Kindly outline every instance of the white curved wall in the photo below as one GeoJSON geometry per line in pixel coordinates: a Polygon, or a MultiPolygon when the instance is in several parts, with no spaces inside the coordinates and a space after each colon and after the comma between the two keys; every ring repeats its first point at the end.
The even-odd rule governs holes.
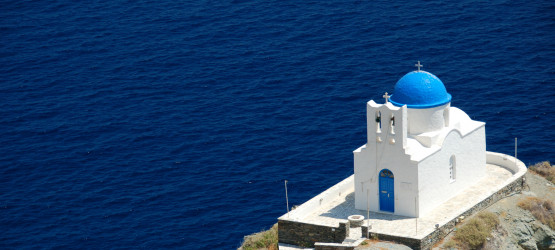
{"type": "Polygon", "coordinates": [[[444,112],[447,107],[449,109],[450,103],[441,106],[425,109],[415,109],[407,108],[407,114],[408,126],[409,134],[417,134],[439,130],[445,127],[445,123],[444,112]]]}
{"type": "Polygon", "coordinates": [[[521,161],[511,156],[505,154],[493,152],[488,151],[486,154],[486,160],[488,164],[492,164],[496,165],[501,166],[511,171],[514,175],[515,179],[525,174],[527,170],[527,168],[525,164],[521,161]]]}

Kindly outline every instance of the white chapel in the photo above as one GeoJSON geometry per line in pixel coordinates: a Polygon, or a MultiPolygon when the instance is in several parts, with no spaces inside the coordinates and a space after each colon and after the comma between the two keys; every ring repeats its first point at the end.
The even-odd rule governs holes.
{"type": "Polygon", "coordinates": [[[485,123],[473,120],[463,111],[451,105],[451,96],[440,79],[431,73],[421,70],[422,65],[418,61],[418,70],[406,74],[396,84],[392,95],[384,94],[385,104],[379,104],[371,100],[367,103],[367,143],[354,151],[355,208],[410,217],[420,217],[428,213],[439,205],[455,196],[484,177],[486,161],[485,123]]]}

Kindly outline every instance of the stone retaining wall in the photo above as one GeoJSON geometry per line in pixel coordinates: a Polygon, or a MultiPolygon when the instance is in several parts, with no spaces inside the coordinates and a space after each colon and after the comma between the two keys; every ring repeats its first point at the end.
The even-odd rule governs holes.
{"type": "Polygon", "coordinates": [[[353,246],[346,246],[339,243],[324,243],[316,242],[314,248],[316,250],[354,250],[355,247],[353,246]]]}
{"type": "MultiPolygon", "coordinates": [[[[421,240],[417,239],[391,235],[375,233],[370,232],[370,239],[376,239],[385,241],[389,241],[406,245],[412,249],[421,249],[420,244],[421,246],[421,240]]],[[[367,236],[368,228],[365,226],[362,227],[362,232],[363,236],[367,236]]]]}
{"type": "Polygon", "coordinates": [[[349,233],[349,223],[340,223],[339,227],[324,226],[292,221],[282,220],[278,220],[278,238],[280,243],[291,244],[304,247],[314,247],[314,243],[318,242],[339,243],[343,242],[349,233]]]}

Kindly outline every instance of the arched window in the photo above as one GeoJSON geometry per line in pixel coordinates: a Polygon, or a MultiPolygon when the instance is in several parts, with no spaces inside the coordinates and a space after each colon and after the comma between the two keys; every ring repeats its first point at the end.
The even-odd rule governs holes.
{"type": "Polygon", "coordinates": [[[383,169],[385,170],[380,171],[380,177],[384,177],[393,179],[394,177],[393,173],[389,170],[387,169],[383,169]]]}
{"type": "Polygon", "coordinates": [[[456,179],[456,158],[453,154],[450,158],[449,167],[450,174],[450,178],[451,182],[455,181],[456,179]]]}

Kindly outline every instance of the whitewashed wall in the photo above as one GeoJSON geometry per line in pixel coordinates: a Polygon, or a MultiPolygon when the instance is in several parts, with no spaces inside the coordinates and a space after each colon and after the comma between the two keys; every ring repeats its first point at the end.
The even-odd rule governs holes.
{"type": "Polygon", "coordinates": [[[442,203],[453,197],[465,189],[479,181],[485,174],[486,159],[485,124],[463,137],[458,130],[453,130],[448,134],[443,142],[441,150],[422,161],[419,165],[419,196],[418,200],[420,209],[419,217],[424,215],[442,203]],[[456,177],[455,181],[451,181],[450,174],[450,159],[453,154],[456,158],[456,177]]]}
{"type": "Polygon", "coordinates": [[[448,112],[450,103],[441,106],[425,109],[407,109],[408,128],[409,134],[418,134],[443,129],[445,126],[445,120],[444,115],[448,116],[448,112]]]}

